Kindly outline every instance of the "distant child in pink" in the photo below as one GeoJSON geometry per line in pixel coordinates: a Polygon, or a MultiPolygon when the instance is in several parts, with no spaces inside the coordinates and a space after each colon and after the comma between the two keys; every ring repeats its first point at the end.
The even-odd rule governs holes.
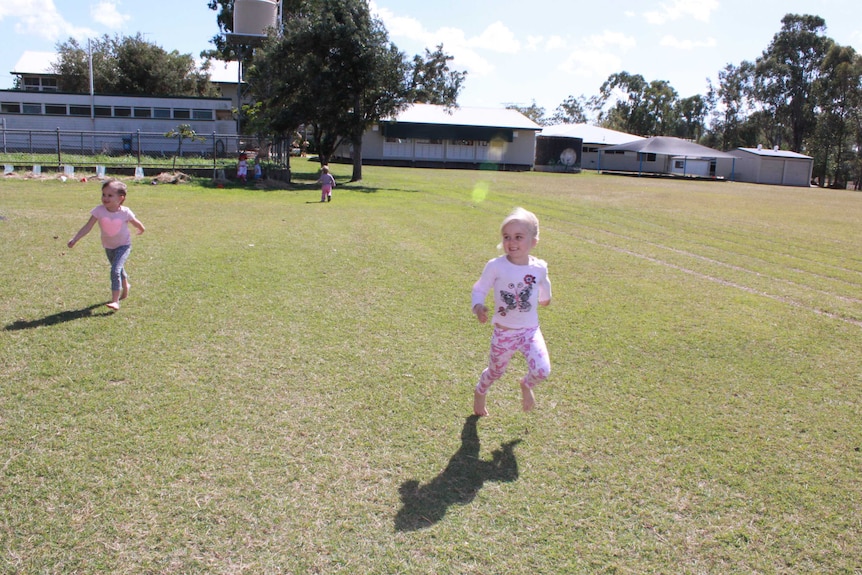
{"type": "Polygon", "coordinates": [[[105,182],[102,187],[102,204],[93,209],[89,220],[68,243],[68,248],[73,248],[78,241],[90,232],[98,221],[101,232],[101,240],[111,267],[111,283],[112,297],[107,307],[117,311],[120,306],[119,301],[129,296],[130,286],[124,265],[131,251],[131,237],[128,227],[129,223],[138,230],[138,235],[144,233],[145,228],[130,209],[122,205],[126,199],[127,187],[123,182],[111,179],[105,182]]]}
{"type": "Polygon", "coordinates": [[[331,201],[332,197],[332,188],[336,185],[334,177],[330,173],[329,166],[323,166],[321,169],[321,175],[317,182],[321,184],[321,202],[331,201]]]}
{"type": "Polygon", "coordinates": [[[527,361],[528,373],[521,379],[522,407],[525,412],[535,407],[534,386],[548,377],[551,367],[546,345],[538,322],[538,306],[548,306],[551,300],[551,285],[546,262],[531,255],[531,250],[537,245],[539,238],[539,222],[534,213],[516,207],[501,225],[502,247],[504,255],[488,261],[479,279],[472,288],[472,310],[481,324],[489,320],[489,311],[484,302],[489,292],[493,291],[494,308],[493,325],[488,367],[482,372],[474,391],[474,414],[481,416],[487,416],[486,395],[491,385],[504,375],[511,359],[516,352],[522,353],[527,361]]]}

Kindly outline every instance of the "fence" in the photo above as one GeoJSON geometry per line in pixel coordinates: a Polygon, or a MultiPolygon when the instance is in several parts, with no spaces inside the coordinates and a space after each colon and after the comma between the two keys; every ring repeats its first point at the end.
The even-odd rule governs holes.
{"type": "Polygon", "coordinates": [[[68,130],[26,130],[1,128],[0,133],[0,163],[52,165],[55,160],[58,167],[68,164],[98,164],[113,167],[140,166],[144,167],[171,166],[178,168],[201,167],[217,167],[234,164],[240,152],[259,154],[273,163],[286,164],[290,148],[287,142],[273,142],[255,137],[230,134],[197,135],[193,137],[172,137],[159,133],[137,131],[131,132],[80,131],[68,130]]]}

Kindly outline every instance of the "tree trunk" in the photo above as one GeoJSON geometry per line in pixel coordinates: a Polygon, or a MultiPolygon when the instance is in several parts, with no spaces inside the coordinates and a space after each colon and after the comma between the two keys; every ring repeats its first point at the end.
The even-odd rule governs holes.
{"type": "Polygon", "coordinates": [[[351,178],[351,182],[361,181],[362,177],[362,137],[354,139],[352,143],[353,151],[353,173],[351,178]]]}

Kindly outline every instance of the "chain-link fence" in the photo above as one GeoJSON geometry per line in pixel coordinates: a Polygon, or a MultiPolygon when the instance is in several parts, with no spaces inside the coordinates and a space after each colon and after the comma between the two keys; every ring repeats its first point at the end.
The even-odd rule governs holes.
{"type": "Polygon", "coordinates": [[[251,136],[212,133],[208,135],[197,134],[191,137],[139,131],[125,132],[1,129],[0,134],[0,163],[21,165],[36,164],[61,166],[68,164],[98,164],[110,167],[131,166],[176,168],[218,168],[235,165],[240,153],[257,156],[277,165],[285,165],[291,150],[288,142],[274,142],[251,136]]]}

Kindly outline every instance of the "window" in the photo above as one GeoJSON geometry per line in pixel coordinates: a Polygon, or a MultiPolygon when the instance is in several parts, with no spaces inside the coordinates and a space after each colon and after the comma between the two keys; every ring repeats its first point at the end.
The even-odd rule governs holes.
{"type": "Polygon", "coordinates": [[[472,146],[474,145],[474,141],[472,140],[452,140],[452,145],[463,146],[472,146]]]}
{"type": "Polygon", "coordinates": [[[212,110],[208,109],[193,109],[193,118],[197,120],[213,120],[213,115],[212,110]]]}
{"type": "Polygon", "coordinates": [[[232,120],[233,116],[231,110],[216,110],[216,120],[232,120]]]}
{"type": "Polygon", "coordinates": [[[596,153],[598,152],[598,148],[596,147],[583,147],[583,150],[581,150],[585,153],[596,153]]]}
{"type": "Polygon", "coordinates": [[[90,106],[83,106],[69,105],[69,115],[74,116],[90,116],[90,106]]]}
{"type": "Polygon", "coordinates": [[[677,169],[683,169],[685,166],[685,162],[682,160],[675,160],[674,163],[674,168],[677,169]]]}
{"type": "Polygon", "coordinates": [[[23,114],[37,114],[42,115],[42,109],[41,104],[25,103],[23,105],[23,114]]]}
{"type": "Polygon", "coordinates": [[[46,91],[57,92],[57,79],[53,78],[41,78],[41,87],[42,91],[46,91]]]}
{"type": "Polygon", "coordinates": [[[24,89],[30,91],[40,91],[40,82],[39,78],[25,77],[24,80],[24,89]]]}
{"type": "Polygon", "coordinates": [[[643,153],[645,154],[641,154],[643,160],[647,162],[655,162],[657,158],[655,153],[643,153]]]}
{"type": "Polygon", "coordinates": [[[153,108],[153,117],[161,119],[171,119],[171,110],[168,108],[153,108]]]}
{"type": "Polygon", "coordinates": [[[131,117],[132,111],[130,107],[114,107],[114,117],[131,117]]]}
{"type": "Polygon", "coordinates": [[[66,105],[62,105],[46,104],[45,107],[45,115],[67,115],[67,109],[66,105]]]}
{"type": "Polygon", "coordinates": [[[438,139],[429,139],[417,138],[419,139],[415,139],[416,143],[423,144],[440,145],[442,144],[442,140],[438,139]]]}
{"type": "Polygon", "coordinates": [[[21,113],[21,107],[20,103],[9,103],[3,102],[5,103],[0,103],[0,112],[7,113],[21,113]]]}
{"type": "Polygon", "coordinates": [[[190,119],[191,115],[189,109],[174,109],[174,119],[190,119]]]}
{"type": "Polygon", "coordinates": [[[110,106],[96,106],[94,110],[94,115],[97,117],[111,117],[112,111],[110,106]]]}
{"type": "Polygon", "coordinates": [[[144,108],[134,107],[134,118],[150,118],[152,115],[152,108],[144,108]]]}

